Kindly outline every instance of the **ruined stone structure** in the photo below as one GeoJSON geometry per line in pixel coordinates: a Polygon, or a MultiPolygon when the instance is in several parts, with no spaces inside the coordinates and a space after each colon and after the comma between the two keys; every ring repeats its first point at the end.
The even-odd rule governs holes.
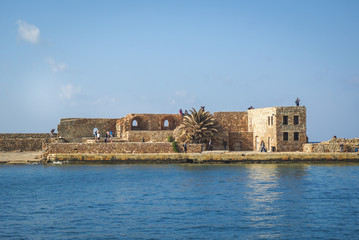
{"type": "Polygon", "coordinates": [[[116,135],[121,141],[134,142],[140,142],[143,140],[146,142],[166,142],[168,136],[173,136],[173,130],[181,124],[182,120],[182,116],[178,114],[128,114],[123,118],[116,120],[116,135]]]}
{"type": "Polygon", "coordinates": [[[359,138],[350,139],[338,138],[333,138],[328,141],[326,141],[319,143],[308,143],[304,145],[303,150],[304,152],[315,153],[336,152],[354,152],[358,151],[359,147],[359,138]]]}
{"type": "Polygon", "coordinates": [[[9,134],[0,134],[0,151],[4,151],[8,152],[15,151],[40,151],[46,143],[54,142],[55,138],[56,137],[52,138],[50,134],[42,133],[13,133],[9,134]]]}
{"type": "Polygon", "coordinates": [[[97,127],[100,132],[101,136],[105,136],[106,131],[111,131],[115,132],[116,128],[116,119],[108,119],[98,118],[94,119],[88,118],[68,118],[64,119],[61,119],[60,123],[58,127],[59,138],[65,141],[70,142],[79,142],[83,138],[93,138],[93,129],[97,127]]]}
{"type": "MultiPolygon", "coordinates": [[[[213,139],[213,150],[223,150],[226,144],[227,150],[234,151],[259,151],[262,141],[268,151],[302,151],[303,146],[306,142],[306,108],[302,106],[296,106],[294,107],[276,107],[253,109],[242,112],[217,112],[213,113],[214,118],[218,121],[220,126],[218,139],[213,139]]],[[[106,131],[113,131],[115,135],[114,142],[139,142],[162,143],[167,142],[168,136],[174,136],[176,131],[182,122],[182,116],[178,114],[129,114],[124,117],[119,119],[62,119],[58,127],[59,136],[67,142],[81,142],[81,139],[94,137],[92,133],[94,128],[98,128],[103,138],[106,131]]],[[[153,147],[151,151],[156,151],[153,147]]],[[[142,145],[145,147],[150,145],[142,145]]]]}

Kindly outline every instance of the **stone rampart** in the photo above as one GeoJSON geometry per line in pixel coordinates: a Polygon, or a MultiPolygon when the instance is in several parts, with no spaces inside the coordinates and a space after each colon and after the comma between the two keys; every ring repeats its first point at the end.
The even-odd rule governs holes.
{"type": "Polygon", "coordinates": [[[128,138],[127,132],[132,131],[160,131],[173,130],[182,123],[182,116],[178,114],[129,114],[124,117],[116,121],[117,136],[122,139],[127,140],[127,136],[128,138]]]}
{"type": "Polygon", "coordinates": [[[58,128],[58,134],[59,138],[63,139],[68,142],[81,142],[83,137],[94,137],[93,133],[93,129],[96,128],[100,131],[101,138],[104,138],[106,131],[112,131],[115,135],[116,129],[116,119],[110,119],[96,118],[92,119],[88,118],[68,118],[66,119],[61,119],[58,128]]]}
{"type": "Polygon", "coordinates": [[[8,139],[11,138],[48,138],[50,137],[50,133],[1,133],[0,136],[1,139],[8,138],[8,139]]]}
{"type": "Polygon", "coordinates": [[[223,128],[229,132],[244,132],[248,131],[248,113],[246,112],[214,112],[213,115],[214,117],[223,128]]]}
{"type": "Polygon", "coordinates": [[[320,143],[310,143],[304,144],[303,149],[304,152],[313,153],[334,152],[342,152],[340,151],[347,152],[355,152],[356,149],[359,149],[359,138],[352,139],[336,138],[332,138],[331,140],[322,142],[320,143]],[[341,149],[341,145],[343,146],[341,149]]]}
{"type": "Polygon", "coordinates": [[[229,135],[229,143],[230,141],[229,150],[232,151],[253,151],[253,132],[230,132],[229,135]]]}
{"type": "Polygon", "coordinates": [[[52,141],[56,139],[54,138],[50,138],[50,134],[44,133],[24,133],[16,134],[13,133],[9,134],[0,134],[0,151],[38,151],[42,150],[44,144],[52,141]]]}
{"type": "MultiPolygon", "coordinates": [[[[132,153],[130,154],[139,153],[174,153],[172,143],[161,143],[139,142],[120,142],[116,143],[56,143],[46,144],[45,155],[52,154],[62,153],[67,154],[77,154],[75,153],[84,154],[111,154],[132,153]]],[[[201,144],[187,144],[187,153],[201,153],[201,144]]],[[[180,152],[184,152],[182,144],[178,142],[177,146],[180,152]]]]}
{"type": "Polygon", "coordinates": [[[127,138],[129,142],[141,142],[143,138],[145,142],[167,142],[167,138],[168,136],[172,136],[173,138],[173,130],[150,131],[142,130],[144,131],[139,130],[137,131],[133,130],[128,132],[128,138],[127,138]]]}

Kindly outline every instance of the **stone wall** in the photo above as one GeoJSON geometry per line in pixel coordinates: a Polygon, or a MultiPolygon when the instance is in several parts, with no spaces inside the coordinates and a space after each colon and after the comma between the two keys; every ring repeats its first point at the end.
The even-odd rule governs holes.
{"type": "Polygon", "coordinates": [[[0,133],[0,138],[18,138],[16,139],[23,138],[49,138],[50,136],[50,132],[48,133],[0,133]]]}
{"type": "Polygon", "coordinates": [[[104,138],[106,131],[112,131],[115,135],[116,129],[116,119],[110,119],[96,118],[92,119],[88,118],[68,118],[66,119],[61,119],[58,128],[58,136],[66,141],[71,142],[81,142],[83,137],[93,137],[93,128],[97,128],[100,132],[101,137],[104,138]]]}
{"type": "Polygon", "coordinates": [[[0,134],[0,151],[41,151],[44,144],[50,142],[56,138],[50,138],[50,134],[46,133],[32,133],[30,134],[20,133],[18,134],[0,134]]]}
{"type": "MultiPolygon", "coordinates": [[[[92,154],[106,154],[135,153],[174,153],[172,143],[161,143],[139,142],[120,142],[118,143],[56,143],[46,144],[45,157],[49,154],[60,153],[71,154],[75,153],[92,154]]],[[[187,153],[201,153],[201,144],[187,144],[187,153]]],[[[180,152],[183,152],[183,148],[182,144],[178,143],[177,145],[180,152]]]]}
{"type": "Polygon", "coordinates": [[[271,108],[266,108],[254,109],[248,110],[248,121],[249,131],[253,132],[252,145],[254,151],[260,151],[261,142],[263,141],[267,150],[268,151],[272,151],[272,147],[278,148],[277,145],[277,131],[276,122],[277,124],[276,107],[269,107],[271,108]]]}
{"type": "Polygon", "coordinates": [[[227,145],[227,150],[234,151],[248,151],[252,150],[252,142],[253,134],[248,132],[248,112],[214,112],[213,115],[220,125],[221,126],[220,130],[219,139],[214,142],[214,150],[220,149],[224,149],[223,141],[226,141],[227,145]]]}
{"type": "Polygon", "coordinates": [[[229,149],[231,151],[253,151],[253,132],[230,132],[229,135],[229,144],[230,142],[229,149]]]}
{"type": "Polygon", "coordinates": [[[127,132],[127,138],[129,142],[142,142],[142,139],[146,140],[144,141],[147,142],[167,142],[167,138],[168,136],[172,136],[173,138],[173,130],[150,131],[143,130],[133,130],[127,132]]]}
{"type": "Polygon", "coordinates": [[[304,144],[303,149],[304,152],[307,152],[311,153],[316,152],[320,153],[327,152],[340,152],[342,151],[340,146],[343,145],[343,152],[355,152],[356,149],[359,149],[359,138],[352,139],[336,138],[332,138],[331,140],[319,143],[310,143],[304,144]]]}
{"type": "Polygon", "coordinates": [[[277,111],[277,120],[276,124],[277,130],[277,141],[278,151],[303,151],[303,145],[307,142],[306,135],[306,108],[303,106],[293,106],[291,107],[276,107],[277,111]],[[283,117],[288,116],[288,123],[285,125],[283,122],[283,117]],[[300,138],[295,142],[294,137],[295,132],[297,132],[300,138]],[[288,139],[286,142],[284,139],[284,132],[288,132],[288,139]],[[296,115],[298,118],[298,124],[294,124],[294,118],[296,115]]]}
{"type": "Polygon", "coordinates": [[[229,132],[244,132],[248,131],[248,113],[246,112],[214,112],[213,115],[214,117],[223,128],[229,132]]]}
{"type": "Polygon", "coordinates": [[[145,130],[152,131],[169,130],[173,130],[182,123],[182,116],[178,114],[129,114],[122,118],[117,120],[116,125],[117,136],[122,139],[127,140],[128,136],[127,132],[133,130],[145,130]]]}

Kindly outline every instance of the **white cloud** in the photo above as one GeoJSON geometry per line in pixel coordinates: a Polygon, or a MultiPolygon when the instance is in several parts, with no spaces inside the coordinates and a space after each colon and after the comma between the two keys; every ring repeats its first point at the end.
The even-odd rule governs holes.
{"type": "Polygon", "coordinates": [[[64,63],[57,63],[53,58],[49,57],[46,60],[47,62],[50,66],[53,72],[59,72],[63,71],[67,69],[67,65],[64,63]]]}
{"type": "Polygon", "coordinates": [[[187,92],[184,90],[179,90],[175,92],[175,95],[178,96],[183,97],[187,95],[187,92]]]}
{"type": "Polygon", "coordinates": [[[60,95],[60,97],[68,100],[72,99],[74,96],[75,95],[81,92],[81,88],[80,87],[76,87],[71,84],[69,84],[61,86],[60,91],[59,97],[60,95]]]}
{"type": "Polygon", "coordinates": [[[31,43],[34,44],[38,43],[40,38],[40,32],[39,28],[31,24],[29,24],[25,21],[19,20],[17,21],[18,27],[18,36],[23,40],[31,43]]]}

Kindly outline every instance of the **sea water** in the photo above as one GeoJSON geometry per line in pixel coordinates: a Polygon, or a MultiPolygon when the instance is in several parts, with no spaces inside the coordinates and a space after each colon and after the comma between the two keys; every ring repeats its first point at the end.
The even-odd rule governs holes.
{"type": "Polygon", "coordinates": [[[359,165],[355,164],[348,165],[264,164],[249,164],[247,165],[65,165],[51,166],[33,165],[12,166],[4,165],[0,166],[0,239],[359,239],[359,165]]]}

